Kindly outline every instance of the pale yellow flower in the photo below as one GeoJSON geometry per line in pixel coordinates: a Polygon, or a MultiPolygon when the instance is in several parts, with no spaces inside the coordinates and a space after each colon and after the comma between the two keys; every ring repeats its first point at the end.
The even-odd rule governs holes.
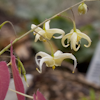
{"type": "Polygon", "coordinates": [[[81,16],[81,14],[86,14],[88,9],[86,4],[84,2],[80,4],[78,8],[78,12],[81,16]]]}
{"type": "Polygon", "coordinates": [[[44,52],[40,52],[36,54],[36,56],[35,56],[35,60],[38,66],[39,66],[39,69],[37,68],[37,70],[39,73],[42,73],[42,65],[43,65],[43,63],[45,63],[47,67],[52,67],[53,69],[55,69],[55,66],[61,66],[61,64],[64,59],[68,58],[74,60],[74,69],[73,72],[74,72],[75,69],[77,64],[77,61],[76,58],[74,57],[74,55],[71,54],[71,53],[64,53],[59,50],[57,52],[54,53],[54,56],[52,56],[44,52]],[[39,59],[37,57],[40,56],[41,58],[39,59]],[[40,69],[40,70],[39,70],[40,69]]]}
{"type": "Polygon", "coordinates": [[[80,47],[80,43],[79,43],[81,39],[82,38],[86,39],[88,41],[88,45],[84,45],[85,47],[89,47],[91,45],[91,41],[90,37],[80,31],[81,30],[76,29],[76,30],[75,32],[73,28],[70,32],[71,33],[66,34],[62,39],[61,41],[63,46],[66,47],[70,46],[69,45],[69,41],[71,45],[71,49],[74,49],[72,50],[77,51],[80,47]],[[65,40],[67,39],[67,44],[65,44],[65,40]]]}
{"type": "MultiPolygon", "coordinates": [[[[50,20],[45,23],[43,29],[39,27],[35,29],[34,36],[36,33],[35,42],[37,42],[39,39],[40,41],[45,41],[45,38],[47,39],[50,40],[52,37],[56,39],[61,39],[64,36],[65,32],[62,29],[58,29],[58,28],[52,28],[50,29],[49,22],[50,22],[50,20]],[[60,36],[53,36],[55,33],[62,34],[60,36]],[[38,32],[39,34],[37,34],[38,32]],[[40,35],[42,35],[41,37],[40,35]],[[45,37],[45,38],[42,38],[45,37]],[[39,35],[39,34],[41,34],[39,35]],[[44,36],[42,37],[42,36],[44,36]]],[[[31,29],[35,28],[37,26],[33,24],[31,25],[31,29]]]]}

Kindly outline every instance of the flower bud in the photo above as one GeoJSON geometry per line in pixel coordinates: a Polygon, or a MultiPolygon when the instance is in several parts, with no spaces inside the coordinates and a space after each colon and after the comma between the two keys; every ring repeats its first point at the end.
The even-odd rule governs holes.
{"type": "Polygon", "coordinates": [[[78,12],[81,16],[81,14],[86,14],[87,12],[87,6],[84,2],[80,4],[78,8],[78,12]]]}

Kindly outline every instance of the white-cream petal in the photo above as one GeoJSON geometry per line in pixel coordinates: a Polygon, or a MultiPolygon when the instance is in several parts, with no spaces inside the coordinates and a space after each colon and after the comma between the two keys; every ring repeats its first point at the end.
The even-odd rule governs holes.
{"type": "Polygon", "coordinates": [[[49,26],[50,21],[50,20],[46,22],[45,25],[45,30],[51,29],[50,28],[50,24],[49,26]]]}
{"type": "Polygon", "coordinates": [[[36,59],[38,56],[45,57],[47,56],[52,57],[50,55],[44,52],[41,51],[37,53],[35,57],[36,59]]]}
{"type": "Polygon", "coordinates": [[[46,34],[49,40],[50,38],[51,40],[52,36],[53,36],[53,37],[53,38],[57,39],[60,39],[64,36],[65,32],[63,30],[55,28],[50,29],[46,30],[46,34]],[[57,33],[62,35],[56,37],[55,35],[54,37],[53,35],[57,33]]]}
{"type": "Polygon", "coordinates": [[[35,60],[37,65],[40,66],[40,62],[42,58],[45,57],[50,57],[48,58],[52,57],[48,54],[44,52],[38,52],[35,56],[35,60]],[[39,56],[42,57],[41,59],[39,58],[40,59],[36,58],[39,56]]]}
{"type": "Polygon", "coordinates": [[[37,34],[36,32],[35,41],[36,43],[40,38],[41,36],[39,35],[45,36],[45,31],[43,29],[41,32],[40,30],[37,34]]]}
{"type": "Polygon", "coordinates": [[[77,65],[77,60],[73,54],[69,53],[65,53],[61,54],[57,55],[59,56],[55,56],[54,60],[55,58],[55,64],[59,66],[61,66],[62,61],[67,58],[70,59],[74,60],[74,67],[73,71],[74,71],[77,65]]]}
{"type": "Polygon", "coordinates": [[[64,47],[68,47],[69,45],[70,38],[72,34],[73,33],[69,33],[64,36],[63,37],[61,41],[61,42],[64,47]],[[67,42],[68,40],[67,44],[68,43],[66,46],[65,41],[67,38],[68,39],[67,42]]]}
{"type": "Polygon", "coordinates": [[[71,40],[71,49],[74,49],[72,50],[77,51],[79,49],[80,45],[78,45],[77,49],[76,46],[78,41],[77,40],[77,34],[74,32],[71,37],[70,42],[71,40]]]}
{"type": "Polygon", "coordinates": [[[59,50],[57,50],[54,54],[54,56],[58,56],[59,54],[63,54],[63,52],[59,50]]]}
{"type": "MultiPolygon", "coordinates": [[[[39,27],[34,30],[37,32],[44,30],[43,29],[39,27]]],[[[32,24],[31,27],[31,29],[35,29],[33,28],[38,27],[34,24],[32,24]]]]}
{"type": "Polygon", "coordinates": [[[39,56],[43,58],[44,57],[52,57],[50,55],[44,52],[41,51],[39,52],[35,55],[35,60],[37,65],[38,65],[38,61],[37,57],[39,56]]]}
{"type": "Polygon", "coordinates": [[[43,57],[38,64],[40,70],[37,71],[40,73],[42,73],[42,67],[43,63],[45,63],[47,67],[51,67],[54,66],[54,61],[52,57],[50,56],[51,57],[47,56],[45,57],[43,57]]]}
{"type": "Polygon", "coordinates": [[[91,45],[91,41],[90,37],[85,34],[81,32],[80,34],[82,38],[86,39],[88,41],[88,45],[84,45],[85,47],[89,47],[91,45]]]}
{"type": "Polygon", "coordinates": [[[42,67],[43,63],[48,61],[50,59],[46,57],[43,57],[40,61],[38,65],[39,65],[39,69],[41,69],[37,71],[40,73],[42,73],[42,67]]]}
{"type": "Polygon", "coordinates": [[[40,36],[39,34],[36,34],[35,38],[35,42],[37,42],[39,40],[40,36]]]}

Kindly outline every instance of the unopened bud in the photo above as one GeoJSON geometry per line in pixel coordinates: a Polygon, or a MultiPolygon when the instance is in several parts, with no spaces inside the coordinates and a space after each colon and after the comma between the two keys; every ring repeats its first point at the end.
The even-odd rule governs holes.
{"type": "Polygon", "coordinates": [[[80,4],[78,8],[78,12],[81,16],[81,14],[86,14],[88,9],[86,4],[84,2],[80,4]]]}

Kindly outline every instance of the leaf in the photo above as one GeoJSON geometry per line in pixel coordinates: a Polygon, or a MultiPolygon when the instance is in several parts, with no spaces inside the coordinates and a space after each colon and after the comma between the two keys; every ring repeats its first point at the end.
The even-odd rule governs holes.
{"type": "MultiPolygon", "coordinates": [[[[18,69],[17,68],[15,55],[14,57],[13,53],[13,49],[11,45],[11,59],[12,65],[11,66],[14,80],[15,87],[16,91],[23,93],[24,93],[24,86],[19,73],[18,69]]],[[[21,95],[17,94],[18,100],[25,100],[25,97],[21,95]]]]}
{"type": "Polygon", "coordinates": [[[42,93],[37,90],[37,93],[35,94],[33,94],[33,99],[36,100],[46,100],[42,94],[42,93]]]}
{"type": "Polygon", "coordinates": [[[0,61],[0,100],[4,100],[5,97],[8,90],[9,85],[10,81],[10,76],[8,68],[6,62],[2,61],[1,63],[0,61]]]}

